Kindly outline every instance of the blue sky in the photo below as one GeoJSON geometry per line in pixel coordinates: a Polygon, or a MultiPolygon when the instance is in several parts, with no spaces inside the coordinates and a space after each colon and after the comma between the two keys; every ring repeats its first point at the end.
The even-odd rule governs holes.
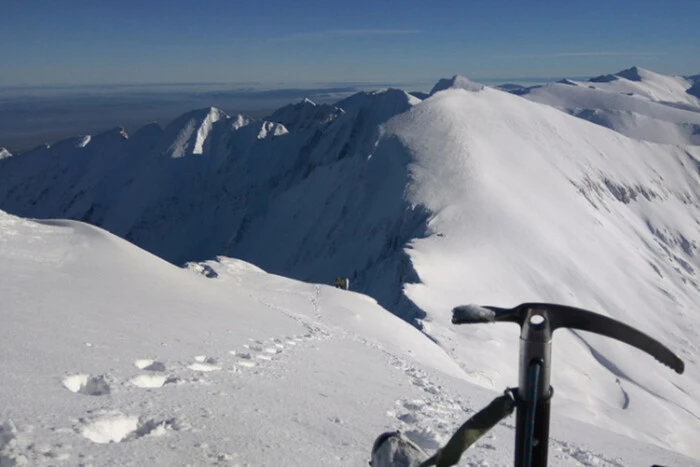
{"type": "Polygon", "coordinates": [[[0,0],[3,36],[0,47],[3,64],[0,86],[213,82],[236,83],[255,82],[270,86],[305,85],[345,82],[428,83],[460,72],[476,80],[590,76],[619,70],[634,65],[669,74],[700,74],[700,0],[594,0],[580,1],[514,0],[404,1],[356,0],[351,2],[303,0],[211,1],[80,1],[0,0]]]}

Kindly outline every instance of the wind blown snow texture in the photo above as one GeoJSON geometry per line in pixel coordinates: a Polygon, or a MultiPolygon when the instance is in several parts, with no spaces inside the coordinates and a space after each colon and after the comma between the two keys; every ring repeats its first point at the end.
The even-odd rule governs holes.
{"type": "MultiPolygon", "coordinates": [[[[700,458],[695,440],[700,432],[700,404],[690,395],[700,393],[700,376],[697,363],[699,283],[697,278],[700,213],[700,146],[664,145],[635,140],[542,104],[481,86],[458,77],[445,81],[424,101],[399,90],[360,93],[316,113],[311,102],[301,102],[279,113],[280,122],[227,116],[214,108],[188,113],[164,129],[152,124],[128,138],[118,129],[85,140],[81,137],[0,161],[0,208],[28,217],[71,217],[97,224],[176,264],[210,259],[221,253],[243,259],[269,271],[312,282],[329,283],[338,275],[350,278],[353,285],[409,321],[417,318],[424,331],[464,370],[464,379],[497,392],[517,382],[517,329],[497,324],[454,328],[449,321],[452,306],[469,303],[511,306],[527,301],[555,301],[596,310],[642,329],[670,346],[686,360],[687,373],[680,377],[634,349],[589,334],[558,331],[554,344],[554,410],[587,423],[700,458]]],[[[682,109],[643,98],[637,101],[671,112],[686,112],[687,102],[675,101],[682,109]]],[[[645,72],[621,78],[645,87],[645,72]]],[[[216,264],[201,266],[209,276],[219,275],[216,264]]],[[[166,385],[161,379],[138,382],[143,385],[166,385]]],[[[193,365],[220,366],[204,358],[193,365]]],[[[614,108],[619,94],[606,91],[614,108]]],[[[652,97],[669,98],[657,90],[652,97]]]]}
{"type": "MultiPolygon", "coordinates": [[[[496,395],[467,382],[465,372],[439,347],[410,325],[388,313],[367,296],[273,276],[246,262],[224,258],[179,269],[98,228],[72,221],[27,221],[0,212],[0,293],[2,297],[0,339],[3,361],[0,371],[0,462],[1,466],[97,465],[366,465],[375,435],[398,427],[429,451],[445,441],[457,426],[496,395]]],[[[551,463],[566,466],[611,466],[644,464],[651,460],[668,465],[698,465],[691,459],[553,414],[551,463]]],[[[513,419],[505,421],[463,458],[470,465],[510,465],[512,456],[513,419]]]]}

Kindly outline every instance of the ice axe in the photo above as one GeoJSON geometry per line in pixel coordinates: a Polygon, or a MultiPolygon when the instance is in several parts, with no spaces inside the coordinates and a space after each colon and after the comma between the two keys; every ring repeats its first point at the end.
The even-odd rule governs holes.
{"type": "MultiPolygon", "coordinates": [[[[518,389],[512,391],[516,410],[516,433],[514,466],[519,467],[543,467],[547,465],[551,397],[554,391],[550,385],[552,333],[559,328],[575,329],[603,335],[626,343],[644,351],[680,374],[684,371],[684,362],[668,348],[658,341],[636,329],[617,320],[583,309],[549,303],[525,303],[511,309],[489,306],[466,305],[453,308],[452,324],[470,324],[500,322],[513,322],[521,327],[518,389]]],[[[496,416],[488,424],[495,424],[496,416]]],[[[460,441],[464,448],[468,447],[464,441],[460,441]]]]}

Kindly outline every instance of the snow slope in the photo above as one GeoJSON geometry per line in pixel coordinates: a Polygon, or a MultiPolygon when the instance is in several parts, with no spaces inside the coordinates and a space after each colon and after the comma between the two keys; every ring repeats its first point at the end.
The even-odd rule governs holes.
{"type": "MultiPolygon", "coordinates": [[[[699,302],[700,149],[696,146],[664,145],[635,140],[547,106],[493,89],[467,86],[454,82],[423,101],[398,89],[358,94],[336,104],[345,113],[314,128],[284,132],[282,123],[223,116],[206,131],[201,154],[194,154],[192,140],[213,109],[198,111],[164,129],[152,125],[126,139],[113,133],[95,136],[83,148],[73,140],[0,161],[0,206],[24,216],[81,218],[101,226],[176,264],[209,259],[221,254],[241,258],[271,272],[318,283],[331,283],[335,275],[349,277],[355,289],[368,294],[384,307],[419,326],[464,369],[467,380],[495,392],[516,383],[517,330],[498,326],[454,329],[449,323],[451,307],[471,302],[511,306],[527,301],[550,300],[590,308],[634,325],[671,346],[687,363],[686,375],[678,376],[632,348],[582,333],[557,332],[554,357],[555,408],[578,420],[699,458],[700,404],[691,395],[700,393],[698,306],[699,302]],[[279,131],[266,131],[272,123],[279,131]]],[[[671,112],[679,109],[656,103],[671,112]]]]}
{"type": "Polygon", "coordinates": [[[661,146],[630,140],[610,130],[573,118],[554,109],[518,99],[499,91],[487,89],[476,93],[455,89],[444,91],[390,122],[376,153],[399,144],[414,157],[410,167],[409,201],[425,206],[432,214],[427,238],[412,241],[409,255],[421,281],[405,286],[407,296],[429,315],[423,322],[428,333],[452,353],[464,368],[476,369],[473,379],[496,388],[516,379],[517,331],[506,327],[452,329],[447,311],[454,303],[469,302],[509,306],[525,301],[555,301],[594,309],[643,329],[670,345],[688,362],[687,373],[681,377],[626,346],[582,333],[561,332],[555,341],[554,368],[559,407],[576,416],[629,434],[628,426],[642,427],[648,406],[662,404],[665,415],[644,434],[645,440],[660,439],[685,452],[695,452],[700,406],[690,395],[700,392],[697,358],[700,291],[697,278],[697,259],[700,183],[697,148],[661,146]]]}
{"type": "Polygon", "coordinates": [[[698,106],[699,102],[694,96],[688,95],[687,91],[692,84],[692,80],[678,76],[668,76],[660,74],[636,66],[621,71],[612,76],[608,75],[605,79],[593,78],[588,81],[596,88],[611,92],[623,93],[640,95],[652,101],[677,103],[698,106]]]}
{"type": "MultiPolygon", "coordinates": [[[[405,257],[400,249],[426,218],[423,212],[404,214],[405,203],[402,198],[405,168],[397,167],[395,183],[387,184],[383,174],[387,162],[365,160],[380,136],[379,125],[421,101],[401,90],[389,90],[358,94],[337,104],[344,111],[336,118],[289,132],[281,123],[255,120],[243,117],[221,118],[212,124],[201,144],[204,154],[194,154],[196,135],[216,109],[204,109],[183,115],[163,130],[154,124],[106,147],[98,134],[82,149],[71,140],[11,158],[0,169],[0,204],[10,212],[35,217],[62,217],[84,220],[103,227],[176,264],[209,258],[224,253],[250,261],[267,269],[301,279],[325,282],[340,274],[357,280],[357,285],[388,307],[400,299],[400,279],[392,275],[378,282],[383,269],[393,270],[405,257]],[[354,239],[354,248],[362,251],[361,257],[339,246],[349,238],[354,239]],[[338,231],[341,210],[354,221],[338,231]],[[368,215],[378,195],[386,202],[376,206],[374,217],[368,215]],[[100,173],[82,168],[100,163],[106,168],[100,173]],[[377,228],[377,222],[388,222],[386,227],[377,228]],[[364,270],[376,276],[363,278],[364,270]]],[[[295,108],[301,116],[295,120],[286,109],[284,121],[292,125],[302,120],[309,102],[295,108]]]]}
{"type": "Polygon", "coordinates": [[[638,67],[634,67],[612,75],[606,75],[593,78],[587,82],[581,82],[569,80],[513,91],[532,101],[547,104],[589,121],[615,130],[633,138],[659,143],[700,145],[700,99],[694,95],[692,80],[686,78],[661,75],[638,67]]]}
{"type": "MultiPolygon", "coordinates": [[[[28,221],[0,212],[1,317],[0,342],[4,362],[0,368],[0,465],[169,465],[314,465],[335,466],[365,465],[374,436],[386,429],[401,428],[430,451],[462,421],[496,395],[465,382],[465,374],[444,351],[411,326],[377,306],[369,297],[320,285],[302,283],[269,274],[247,263],[224,258],[179,269],[98,228],[72,221],[28,221]]],[[[552,422],[551,463],[566,466],[610,466],[647,464],[652,460],[667,465],[700,465],[697,461],[566,419],[555,412],[552,422]]],[[[511,465],[513,420],[509,418],[465,456],[463,465],[511,465]]]]}

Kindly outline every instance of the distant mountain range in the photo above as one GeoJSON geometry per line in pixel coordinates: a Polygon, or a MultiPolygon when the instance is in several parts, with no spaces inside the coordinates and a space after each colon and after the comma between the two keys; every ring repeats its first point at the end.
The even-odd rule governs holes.
{"type": "Polygon", "coordinates": [[[213,107],[188,112],[164,128],[153,123],[128,136],[120,127],[100,134],[68,139],[15,156],[0,152],[0,209],[25,217],[78,219],[98,225],[175,264],[229,256],[245,260],[273,273],[313,282],[331,283],[336,276],[349,277],[352,289],[372,296],[384,307],[417,325],[464,368],[487,368],[469,375],[477,383],[500,389],[518,379],[512,361],[517,345],[509,328],[454,329],[450,323],[450,307],[469,302],[509,306],[526,301],[552,301],[592,308],[637,326],[669,344],[687,360],[688,375],[672,382],[664,368],[638,364],[626,355],[634,350],[580,333],[557,346],[555,365],[576,362],[575,369],[559,369],[556,384],[569,412],[585,420],[592,410],[614,427],[643,424],[642,410],[606,413],[619,402],[621,380],[633,404],[658,403],[667,411],[667,421],[652,428],[653,436],[683,452],[696,452],[700,402],[690,396],[700,391],[698,367],[700,283],[700,149],[698,137],[700,106],[692,81],[634,68],[587,82],[569,81],[503,92],[459,77],[440,81],[428,96],[395,89],[358,93],[333,105],[317,105],[306,99],[284,107],[263,119],[229,115],[213,107]],[[583,377],[599,382],[595,390],[580,384],[583,377]]]}
{"type": "Polygon", "coordinates": [[[506,85],[499,88],[534,101],[550,105],[573,115],[612,129],[632,138],[667,144],[700,144],[700,75],[685,77],[674,77],[662,75],[637,67],[633,67],[614,74],[601,75],[585,81],[563,80],[555,83],[526,87],[515,85],[506,85]]]}

